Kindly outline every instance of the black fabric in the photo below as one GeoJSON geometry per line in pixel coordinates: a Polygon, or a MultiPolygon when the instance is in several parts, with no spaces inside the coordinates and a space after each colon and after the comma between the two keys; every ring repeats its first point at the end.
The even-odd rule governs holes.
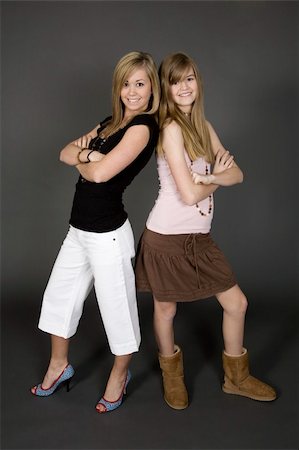
{"type": "Polygon", "coordinates": [[[89,148],[99,150],[102,154],[107,154],[120,142],[128,128],[135,125],[147,125],[150,131],[150,137],[146,146],[132,163],[121,172],[108,181],[101,183],[88,182],[81,175],[78,181],[76,187],[71,214],[70,224],[77,228],[87,231],[94,232],[105,232],[113,230],[121,226],[127,218],[122,199],[123,193],[126,188],[144,167],[150,159],[156,145],[158,137],[158,126],[153,115],[145,114],[140,114],[132,119],[126,126],[107,138],[106,140],[101,138],[100,134],[108,123],[110,118],[105,119],[97,131],[98,135],[89,143],[89,148]]]}

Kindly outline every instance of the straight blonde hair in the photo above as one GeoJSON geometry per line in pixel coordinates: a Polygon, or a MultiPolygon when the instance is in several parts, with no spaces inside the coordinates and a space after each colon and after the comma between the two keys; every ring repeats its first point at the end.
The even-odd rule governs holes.
{"type": "MultiPolygon", "coordinates": [[[[204,157],[208,163],[213,163],[215,158],[212,149],[209,130],[204,116],[203,89],[202,80],[195,62],[187,55],[183,53],[175,53],[165,58],[162,63],[159,70],[161,89],[161,99],[159,111],[159,125],[161,130],[174,119],[181,128],[186,151],[189,157],[193,161],[200,157],[204,157]],[[180,109],[173,100],[171,92],[171,85],[182,80],[183,77],[187,75],[189,70],[193,70],[198,88],[198,94],[192,106],[190,120],[180,109]]],[[[157,149],[158,156],[164,156],[161,137],[160,133],[157,149]]]]}
{"type": "Polygon", "coordinates": [[[157,69],[153,60],[150,54],[142,52],[135,51],[127,54],[120,59],[115,68],[113,76],[112,87],[112,118],[102,133],[105,138],[117,131],[121,126],[124,115],[124,107],[120,96],[121,90],[125,82],[133,71],[139,68],[144,68],[150,80],[152,92],[147,110],[141,113],[152,114],[157,113],[160,99],[160,84],[157,69]]]}

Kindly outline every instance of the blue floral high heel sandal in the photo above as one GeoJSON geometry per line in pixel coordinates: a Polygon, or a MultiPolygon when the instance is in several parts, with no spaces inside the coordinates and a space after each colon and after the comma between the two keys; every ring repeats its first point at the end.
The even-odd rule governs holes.
{"type": "Polygon", "coordinates": [[[103,397],[101,398],[97,404],[97,405],[101,405],[105,408],[103,411],[99,410],[96,405],[96,409],[98,413],[103,413],[115,410],[116,409],[122,404],[123,398],[123,397],[126,393],[126,389],[129,382],[131,378],[131,372],[128,370],[126,379],[120,396],[116,401],[111,401],[107,400],[103,397]]]}
{"type": "Polygon", "coordinates": [[[42,386],[42,384],[39,384],[33,388],[35,392],[31,391],[34,395],[39,396],[48,396],[54,393],[58,387],[64,383],[66,384],[67,392],[69,391],[70,387],[70,381],[74,374],[74,369],[69,363],[49,388],[45,389],[42,386]]]}

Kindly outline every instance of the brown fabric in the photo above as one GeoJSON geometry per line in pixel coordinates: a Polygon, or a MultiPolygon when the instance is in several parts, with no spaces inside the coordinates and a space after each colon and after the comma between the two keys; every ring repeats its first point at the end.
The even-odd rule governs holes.
{"type": "Polygon", "coordinates": [[[159,353],[159,362],[162,373],[164,392],[164,398],[167,404],[171,407],[175,409],[185,409],[188,405],[188,394],[185,386],[184,379],[183,362],[183,358],[181,349],[177,346],[175,346],[175,353],[170,356],[164,356],[159,353]]]}
{"type": "Polygon", "coordinates": [[[249,370],[249,362],[247,350],[245,349],[243,354],[239,356],[231,356],[223,352],[223,357],[224,379],[223,390],[225,393],[239,395],[251,398],[252,399],[262,401],[272,401],[276,399],[276,391],[270,386],[250,375],[249,370]]]}
{"type": "Polygon", "coordinates": [[[139,243],[137,251],[135,269],[137,289],[141,291],[151,291],[158,301],[170,301],[177,302],[192,301],[209,297],[227,290],[236,284],[236,280],[231,268],[224,255],[214,242],[209,234],[164,235],[145,229],[139,243]]]}

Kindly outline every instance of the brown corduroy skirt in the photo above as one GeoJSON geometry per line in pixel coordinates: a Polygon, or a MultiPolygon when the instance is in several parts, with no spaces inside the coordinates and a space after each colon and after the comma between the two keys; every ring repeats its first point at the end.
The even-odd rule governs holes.
{"type": "Polygon", "coordinates": [[[209,234],[194,234],[164,235],[145,229],[138,245],[135,268],[137,291],[151,291],[158,301],[186,302],[210,297],[216,294],[227,290],[236,284],[236,279],[228,262],[209,234]]]}

